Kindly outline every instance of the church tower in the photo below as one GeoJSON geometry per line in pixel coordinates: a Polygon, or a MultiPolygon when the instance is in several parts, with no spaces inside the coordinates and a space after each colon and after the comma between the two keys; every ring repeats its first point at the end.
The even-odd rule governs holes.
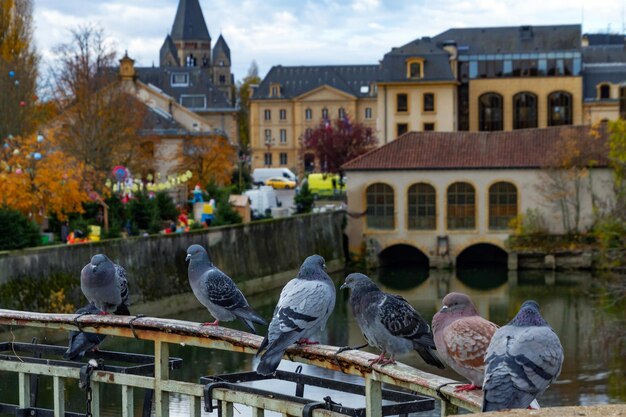
{"type": "Polygon", "coordinates": [[[160,66],[172,66],[206,68],[210,68],[211,64],[211,38],[205,22],[199,0],[179,0],[179,4],[170,35],[168,35],[161,49],[160,58],[160,66]]]}
{"type": "Polygon", "coordinates": [[[212,57],[213,83],[216,86],[226,94],[227,94],[230,100],[233,100],[233,79],[231,71],[231,58],[230,49],[227,44],[222,35],[220,35],[213,50],[212,57]]]}

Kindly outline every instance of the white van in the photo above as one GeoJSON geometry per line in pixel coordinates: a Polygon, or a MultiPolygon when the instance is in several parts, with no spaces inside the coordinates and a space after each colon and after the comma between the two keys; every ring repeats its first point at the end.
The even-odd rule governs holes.
{"type": "Polygon", "coordinates": [[[252,175],[253,183],[256,185],[265,185],[266,180],[272,177],[283,177],[296,182],[297,184],[297,177],[292,171],[287,168],[258,168],[253,171],[252,175]]]}
{"type": "Polygon", "coordinates": [[[257,189],[248,190],[244,193],[250,200],[251,212],[253,220],[265,217],[270,214],[276,208],[281,207],[281,203],[278,199],[276,191],[270,186],[262,186],[257,189]]]}

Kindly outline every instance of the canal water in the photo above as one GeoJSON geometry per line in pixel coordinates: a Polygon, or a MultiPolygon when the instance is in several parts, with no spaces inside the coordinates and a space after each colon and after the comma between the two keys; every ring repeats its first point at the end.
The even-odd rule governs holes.
{"type": "MultiPolygon", "coordinates": [[[[559,380],[539,399],[542,406],[588,405],[626,402],[626,329],[624,325],[624,313],[611,308],[612,300],[600,291],[602,279],[587,272],[511,272],[501,269],[486,268],[451,272],[397,266],[372,272],[371,276],[385,291],[402,295],[429,321],[440,307],[442,297],[453,290],[470,295],[481,315],[498,324],[504,324],[512,318],[526,299],[534,299],[539,303],[544,317],[558,334],[565,351],[565,360],[559,380]]],[[[254,370],[258,360],[250,355],[185,346],[171,345],[170,355],[184,359],[182,368],[171,372],[171,378],[184,381],[197,381],[203,376],[254,370]]],[[[338,290],[336,307],[325,332],[318,338],[322,343],[339,346],[363,344],[363,339],[347,305],[348,293],[338,290]]],[[[108,337],[101,349],[152,354],[152,343],[128,339],[108,337]]],[[[119,387],[105,386],[101,390],[102,416],[115,416],[120,414],[121,396],[119,387]]],[[[318,401],[329,394],[334,401],[353,407],[364,407],[360,398],[308,387],[304,396],[318,401]]],[[[249,297],[249,301],[262,316],[270,318],[280,292],[276,290],[254,297],[249,297]]],[[[212,319],[190,292],[189,299],[190,310],[171,318],[200,322],[212,319]]],[[[72,381],[67,381],[67,411],[84,412],[84,395],[72,381]]],[[[417,354],[409,354],[398,359],[422,370],[454,379],[461,379],[453,371],[436,369],[423,363],[417,354]]],[[[188,397],[171,394],[170,399],[170,416],[185,416],[189,414],[188,397]]],[[[3,376],[0,380],[0,400],[15,402],[17,395],[13,391],[17,378],[3,376]]],[[[323,377],[363,383],[361,379],[328,371],[312,366],[305,366],[302,372],[323,377]]],[[[41,383],[39,405],[51,406],[51,383],[41,383]]],[[[270,386],[293,395],[294,384],[274,384],[270,386]]],[[[280,369],[294,371],[298,364],[283,359],[280,369]]],[[[143,400],[143,392],[137,389],[135,403],[139,415],[143,400]]],[[[237,405],[234,416],[249,416],[249,409],[237,405]]],[[[338,288],[347,272],[343,271],[332,275],[338,288]]],[[[436,409],[421,416],[439,416],[437,401],[436,409]]],[[[230,322],[226,326],[244,330],[240,323],[230,322]]],[[[373,348],[367,348],[369,352],[377,353],[373,348]]]]}

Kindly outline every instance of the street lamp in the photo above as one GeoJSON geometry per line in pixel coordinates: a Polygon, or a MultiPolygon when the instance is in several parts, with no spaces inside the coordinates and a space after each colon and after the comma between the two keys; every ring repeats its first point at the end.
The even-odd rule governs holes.
{"type": "Polygon", "coordinates": [[[265,140],[265,146],[267,147],[267,151],[265,159],[265,164],[268,168],[271,167],[272,163],[271,159],[272,159],[270,151],[272,146],[275,144],[275,139],[270,137],[266,137],[265,140]],[[268,158],[267,154],[268,155],[270,156],[268,158]]]}

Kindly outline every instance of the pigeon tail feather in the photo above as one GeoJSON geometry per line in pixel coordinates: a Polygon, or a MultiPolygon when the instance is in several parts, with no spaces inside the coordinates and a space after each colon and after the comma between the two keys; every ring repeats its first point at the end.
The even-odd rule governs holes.
{"type": "MultiPolygon", "coordinates": [[[[264,375],[272,374],[277,368],[287,347],[296,342],[301,334],[301,331],[291,331],[280,335],[279,335],[277,339],[273,341],[262,355],[257,369],[257,373],[264,375]]],[[[268,346],[267,337],[262,343],[259,352],[266,346],[268,346]]]]}
{"type": "Polygon", "coordinates": [[[434,366],[440,369],[444,369],[445,367],[444,365],[436,355],[435,352],[428,347],[426,347],[423,345],[414,343],[414,349],[427,364],[434,366]]]}

